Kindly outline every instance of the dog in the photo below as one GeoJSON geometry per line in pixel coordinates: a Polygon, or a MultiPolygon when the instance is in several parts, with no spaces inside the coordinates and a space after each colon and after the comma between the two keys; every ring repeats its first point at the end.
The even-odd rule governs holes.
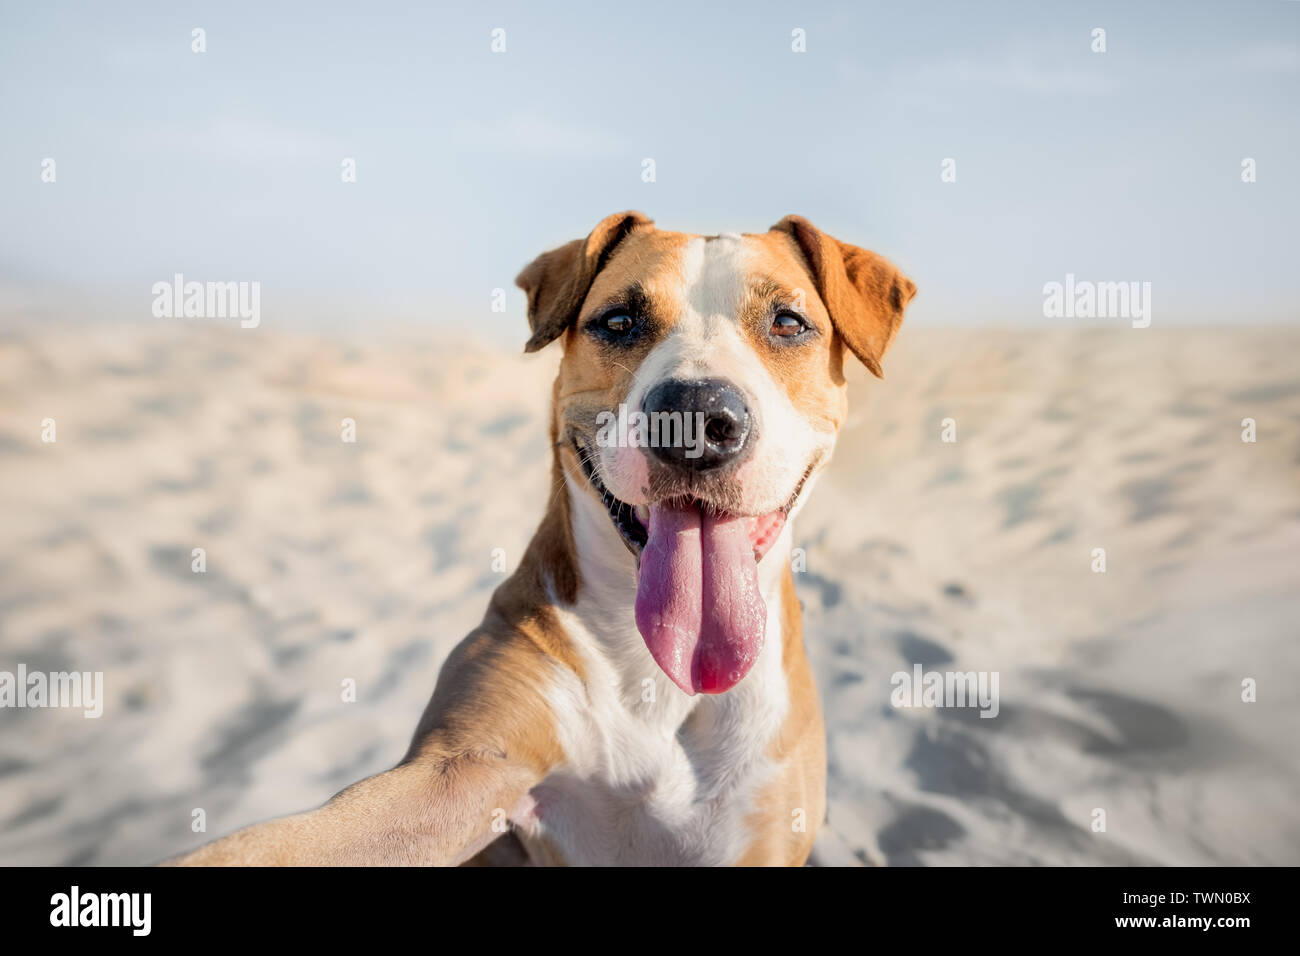
{"type": "Polygon", "coordinates": [[[344,790],[319,809],[248,827],[173,862],[189,865],[453,865],[491,862],[504,833],[532,863],[579,865],[803,865],[826,813],[826,752],[820,701],[803,643],[791,565],[792,521],[828,462],[847,409],[844,361],[857,358],[876,376],[917,287],[885,258],[827,235],[800,216],[787,216],[765,233],[704,236],[660,230],[642,214],[630,210],[607,217],[588,235],[540,255],[515,280],[528,296],[529,353],[561,340],[563,353],[552,395],[550,504],[516,571],[495,591],[483,621],[449,656],[401,764],[344,790]]]}

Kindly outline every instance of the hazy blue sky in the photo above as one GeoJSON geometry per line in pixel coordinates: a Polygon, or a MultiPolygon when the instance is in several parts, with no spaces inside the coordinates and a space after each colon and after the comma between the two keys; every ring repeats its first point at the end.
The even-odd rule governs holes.
{"type": "Polygon", "coordinates": [[[1300,3],[1289,0],[1118,3],[1047,2],[503,4],[271,3],[4,3],[0,19],[0,282],[23,285],[55,283],[140,297],[140,317],[148,318],[150,284],[180,271],[189,279],[261,281],[264,326],[276,323],[275,305],[312,300],[358,303],[358,311],[455,319],[519,337],[523,300],[511,279],[537,251],[586,232],[607,212],[638,207],[669,229],[760,232],[787,212],[801,212],[830,233],[893,257],[920,285],[913,322],[1042,321],[1043,284],[1072,272],[1082,279],[1151,281],[1154,321],[1297,319],[1296,226],[1300,205],[1300,3]],[[510,287],[509,315],[490,313],[490,291],[510,287]],[[340,183],[342,157],[356,157],[358,183],[340,183]],[[1258,183],[1241,183],[1242,157],[1258,161],[1258,183]],[[42,158],[56,158],[57,183],[40,183],[42,158]],[[1090,51],[1092,27],[1107,29],[1107,53],[1090,51]],[[191,53],[191,28],[207,30],[207,53],[191,53]],[[507,53],[489,52],[494,27],[506,29],[507,53]],[[939,181],[943,158],[956,159],[957,183],[939,181]],[[806,29],[807,53],[791,52],[791,29],[806,29]],[[657,182],[640,181],[644,157],[656,160],[657,182]]]}

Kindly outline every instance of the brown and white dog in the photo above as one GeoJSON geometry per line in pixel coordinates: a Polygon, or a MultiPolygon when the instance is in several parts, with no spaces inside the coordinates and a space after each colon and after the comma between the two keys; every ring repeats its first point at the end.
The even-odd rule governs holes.
{"type": "Polygon", "coordinates": [[[553,390],[551,503],[516,572],[496,590],[483,622],[451,654],[401,765],[345,789],[320,809],[241,830],[176,861],[187,864],[457,864],[475,859],[509,825],[533,862],[577,864],[803,864],[825,813],[825,739],[818,695],[804,649],[790,564],[791,520],[829,460],[846,408],[845,348],[876,374],[916,287],[884,258],[824,234],[801,217],[789,216],[763,234],[700,236],[659,230],[640,213],[608,216],[588,236],[542,254],[517,277],[528,298],[530,353],[560,338],[564,352],[553,390]],[[620,441],[607,426],[621,406],[625,421],[657,421],[671,436],[642,431],[620,441]]]}

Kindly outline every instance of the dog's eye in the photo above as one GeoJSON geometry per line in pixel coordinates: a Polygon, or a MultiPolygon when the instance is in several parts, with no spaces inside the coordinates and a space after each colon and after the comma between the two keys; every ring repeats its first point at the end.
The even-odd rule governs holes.
{"type": "Polygon", "coordinates": [[[773,336],[788,338],[797,336],[808,330],[809,326],[803,319],[791,312],[784,311],[777,314],[773,320],[770,331],[773,336]]]}
{"type": "Polygon", "coordinates": [[[648,332],[650,320],[645,313],[637,304],[625,302],[621,304],[612,304],[588,320],[584,330],[598,341],[610,347],[631,347],[643,339],[648,332]]]}
{"type": "Polygon", "coordinates": [[[600,321],[600,327],[614,334],[623,335],[631,331],[634,325],[634,321],[631,316],[623,312],[614,312],[603,317],[600,321]]]}

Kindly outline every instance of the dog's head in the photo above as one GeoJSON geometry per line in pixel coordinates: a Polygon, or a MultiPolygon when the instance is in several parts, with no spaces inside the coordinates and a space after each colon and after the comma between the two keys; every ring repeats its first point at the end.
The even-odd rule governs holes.
{"type": "Polygon", "coordinates": [[[619,537],[637,561],[636,622],[650,652],[669,677],[687,693],[726,691],[743,677],[761,650],[766,612],[757,571],[831,451],[847,409],[843,364],[845,347],[876,374],[916,286],[882,257],[824,234],[801,217],[790,215],[763,234],[702,236],[662,231],[640,213],[624,212],[605,218],[588,236],[542,254],[516,280],[527,293],[531,352],[561,338],[564,352],[556,385],[553,426],[566,476],[609,513],[608,532],[619,537]]]}

